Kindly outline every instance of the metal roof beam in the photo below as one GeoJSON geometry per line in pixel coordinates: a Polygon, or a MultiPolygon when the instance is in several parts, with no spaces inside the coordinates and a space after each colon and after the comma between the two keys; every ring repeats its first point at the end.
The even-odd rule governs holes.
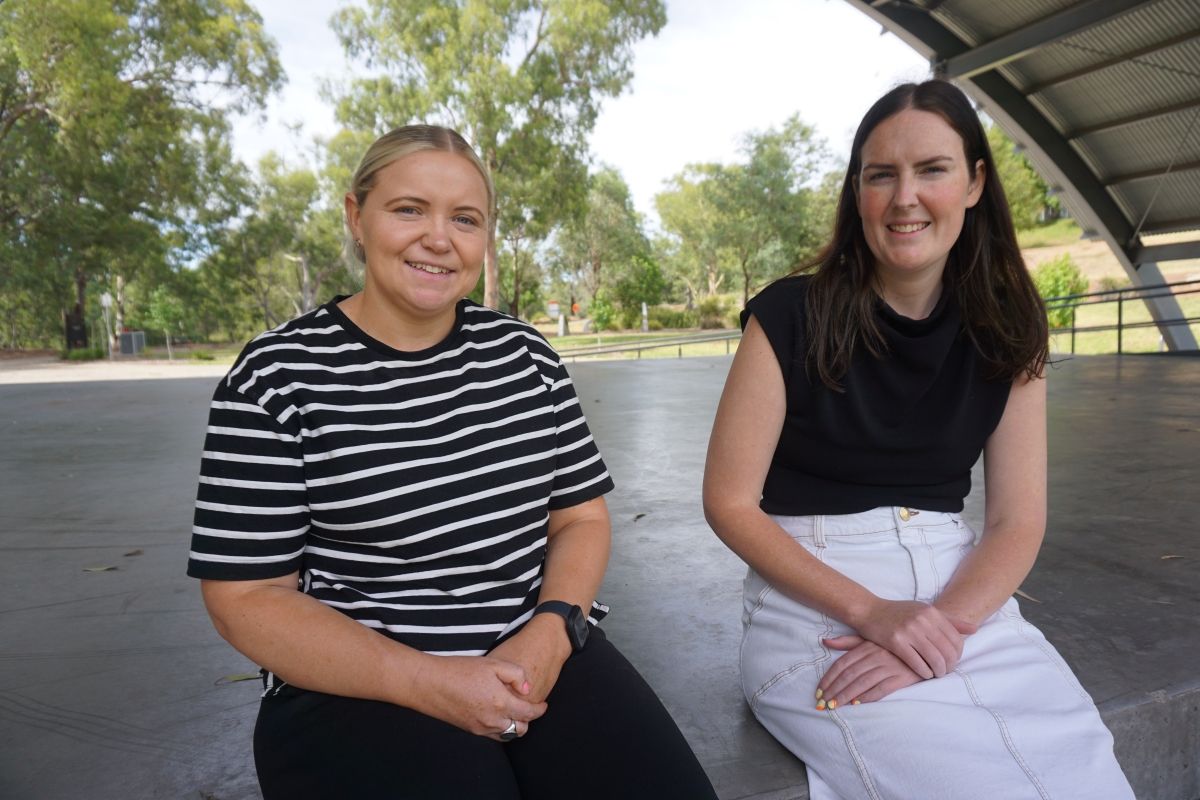
{"type": "MultiPolygon", "coordinates": [[[[1196,28],[1167,39],[1157,42],[1136,50],[1130,51],[1070,72],[1046,79],[1025,89],[1026,94],[1030,95],[1039,93],[1049,88],[1069,82],[1124,63],[1138,63],[1136,59],[1200,38],[1200,28],[1196,28]]],[[[1149,64],[1147,66],[1157,67],[1159,65],[1149,64]]]]}
{"type": "Polygon", "coordinates": [[[1144,245],[1130,249],[1129,254],[1130,259],[1135,265],[1150,262],[1164,262],[1200,258],[1200,240],[1181,242],[1158,245],[1144,245]]]}
{"type": "Polygon", "coordinates": [[[1175,173],[1196,170],[1200,170],[1200,160],[1184,162],[1137,172],[1112,176],[1104,180],[1104,184],[1107,188],[1122,183],[1146,179],[1166,177],[1175,173]]]}
{"type": "Polygon", "coordinates": [[[1068,140],[1075,140],[1096,133],[1110,130],[1178,112],[1200,107],[1200,97],[1196,97],[1168,106],[1157,108],[1120,118],[1109,120],[1089,126],[1069,131],[1065,135],[1068,140]]]}
{"type": "Polygon", "coordinates": [[[1003,35],[998,38],[946,59],[940,70],[948,77],[967,79],[995,69],[1032,51],[1102,24],[1147,4],[1149,0],[1086,0],[1071,7],[1003,35]]]}

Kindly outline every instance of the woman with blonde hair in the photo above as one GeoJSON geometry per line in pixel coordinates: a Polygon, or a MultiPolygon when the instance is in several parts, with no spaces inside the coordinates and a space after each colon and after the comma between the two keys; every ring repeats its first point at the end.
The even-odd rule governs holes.
{"type": "Polygon", "coordinates": [[[607,562],[611,529],[603,495],[613,487],[562,362],[531,326],[463,298],[475,287],[488,246],[495,202],[488,175],[471,147],[451,129],[421,125],[398,128],[377,140],[365,154],[344,201],[353,252],[365,265],[365,287],[259,336],[247,346],[214,394],[200,478],[189,573],[201,579],[206,605],[221,636],[263,668],[265,689],[255,732],[255,758],[263,795],[273,798],[711,798],[713,791],[686,742],[650,688],[594,625],[608,609],[595,600],[607,562]]]}

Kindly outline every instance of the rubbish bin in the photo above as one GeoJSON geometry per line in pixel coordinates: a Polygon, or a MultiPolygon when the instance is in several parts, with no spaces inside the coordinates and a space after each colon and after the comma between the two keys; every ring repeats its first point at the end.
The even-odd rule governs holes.
{"type": "Polygon", "coordinates": [[[129,331],[120,333],[119,338],[119,349],[121,355],[139,355],[145,348],[145,335],[143,331],[129,331]]]}

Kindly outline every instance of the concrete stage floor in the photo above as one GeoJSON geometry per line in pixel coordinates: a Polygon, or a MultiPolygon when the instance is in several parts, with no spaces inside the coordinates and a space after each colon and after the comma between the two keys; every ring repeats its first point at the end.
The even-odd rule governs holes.
{"type": "MultiPolygon", "coordinates": [[[[213,375],[162,380],[106,380],[102,368],[31,384],[0,364],[0,798],[49,800],[167,798],[242,800],[258,797],[250,744],[259,684],[228,680],[254,668],[215,634],[201,605],[196,584],[184,576],[195,477],[213,375]]],[[[1025,585],[1022,609],[1061,650],[1097,702],[1116,737],[1118,755],[1142,800],[1200,799],[1200,429],[1200,357],[1081,357],[1063,362],[1050,376],[1050,524],[1041,559],[1025,585]]],[[[614,607],[603,627],[663,696],[724,798],[805,798],[803,767],[758,727],[744,706],[737,677],[742,566],[706,528],[699,505],[700,478],[708,433],[729,358],[576,364],[571,367],[592,426],[619,488],[609,499],[614,521],[614,551],[602,598],[614,607]]],[[[983,508],[976,492],[966,514],[976,524],[983,508]]]]}

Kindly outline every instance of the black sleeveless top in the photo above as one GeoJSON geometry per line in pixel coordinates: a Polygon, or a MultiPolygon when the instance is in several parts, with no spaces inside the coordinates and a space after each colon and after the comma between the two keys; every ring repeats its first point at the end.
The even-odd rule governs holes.
{"type": "Polygon", "coordinates": [[[779,515],[846,514],[883,506],[901,506],[945,512],[960,512],[971,484],[970,471],[1002,415],[1012,382],[985,380],[985,364],[962,326],[959,310],[951,292],[945,290],[927,319],[913,320],[897,314],[881,300],[876,308],[887,349],[883,358],[875,358],[863,347],[857,348],[843,382],[844,393],[831,390],[806,369],[806,338],[805,325],[807,276],[793,276],[771,284],[749,302],[741,317],[743,329],[751,313],[764,331],[780,363],[787,392],[786,418],[763,489],[762,510],[779,515]]]}

